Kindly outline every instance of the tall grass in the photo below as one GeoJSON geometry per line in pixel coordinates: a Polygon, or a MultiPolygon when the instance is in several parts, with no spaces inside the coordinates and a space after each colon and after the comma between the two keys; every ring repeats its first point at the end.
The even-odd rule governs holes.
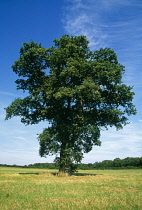
{"type": "Polygon", "coordinates": [[[122,209],[133,210],[138,210],[142,209],[142,170],[108,170],[86,171],[79,171],[77,176],[70,176],[72,177],[52,175],[57,173],[57,170],[35,169],[30,169],[12,168],[0,167],[0,209],[5,210],[32,210],[36,209],[43,210],[49,209],[47,210],[64,210],[68,209],[75,210],[81,209],[85,210],[107,210],[111,209],[116,210],[122,209]]]}

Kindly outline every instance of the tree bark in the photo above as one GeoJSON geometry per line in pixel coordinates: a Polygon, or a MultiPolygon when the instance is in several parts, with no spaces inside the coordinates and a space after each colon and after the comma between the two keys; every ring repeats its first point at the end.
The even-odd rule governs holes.
{"type": "Polygon", "coordinates": [[[61,173],[65,173],[69,175],[71,175],[71,163],[70,156],[68,152],[68,149],[66,143],[62,143],[60,154],[59,170],[59,174],[61,171],[61,173]]]}

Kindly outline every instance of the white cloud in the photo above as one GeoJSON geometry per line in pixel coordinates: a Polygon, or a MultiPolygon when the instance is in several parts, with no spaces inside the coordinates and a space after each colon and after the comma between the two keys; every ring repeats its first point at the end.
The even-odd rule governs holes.
{"type": "Polygon", "coordinates": [[[5,149],[4,151],[2,150],[0,154],[0,161],[1,159],[0,163],[2,164],[6,164],[13,165],[13,164],[20,165],[26,165],[36,163],[42,163],[53,162],[54,158],[53,157],[43,158],[39,157],[38,153],[38,149],[36,152],[36,150],[32,151],[33,150],[29,151],[25,150],[27,149],[23,150],[12,150],[11,148],[9,149],[5,149]]]}
{"type": "Polygon", "coordinates": [[[109,130],[105,131],[102,132],[101,135],[102,146],[100,147],[95,146],[91,152],[87,154],[85,154],[83,162],[87,163],[89,160],[89,162],[93,162],[105,160],[112,160],[118,157],[122,159],[128,157],[140,157],[142,154],[142,128],[142,124],[141,126],[136,123],[130,122],[132,123],[124,127],[124,129],[119,131],[116,131],[115,128],[110,128],[109,130]]]}
{"type": "Polygon", "coordinates": [[[63,22],[66,33],[73,35],[85,35],[90,42],[91,49],[97,49],[101,47],[108,47],[112,48],[116,51],[119,60],[122,64],[126,66],[126,70],[128,74],[123,76],[128,85],[129,84],[136,85],[142,83],[142,74],[140,78],[136,73],[141,62],[141,57],[142,43],[141,45],[142,24],[141,20],[142,18],[142,14],[140,8],[142,8],[142,2],[135,0],[130,1],[128,0],[106,0],[101,0],[97,1],[91,0],[83,1],[73,1],[69,0],[70,4],[65,8],[64,13],[64,18],[63,22]]]}
{"type": "Polygon", "coordinates": [[[91,1],[86,2],[86,3],[82,1],[73,1],[71,5],[65,9],[64,17],[63,21],[64,27],[66,32],[73,35],[85,35],[90,42],[90,47],[95,48],[93,47],[97,48],[104,47],[104,39],[106,38],[106,34],[103,33],[101,29],[96,23],[97,23],[98,15],[94,10],[95,9],[94,4],[91,3],[91,1]],[[90,9],[90,4],[92,7],[91,12],[90,9]]]}
{"type": "Polygon", "coordinates": [[[42,122],[37,125],[32,125],[26,126],[20,122],[20,117],[15,117],[7,121],[4,120],[5,116],[5,112],[4,109],[0,109],[1,113],[0,122],[1,126],[0,133],[0,163],[7,164],[12,164],[23,165],[38,162],[53,162],[54,157],[41,158],[39,155],[39,144],[37,138],[37,134],[41,133],[43,129],[43,128],[48,126],[48,123],[42,122]]]}
{"type": "Polygon", "coordinates": [[[0,91],[0,95],[12,96],[17,97],[18,97],[18,94],[13,93],[5,91],[0,91]]]}
{"type": "Polygon", "coordinates": [[[20,119],[18,118],[14,118],[12,119],[1,123],[0,138],[0,163],[7,164],[13,164],[22,165],[39,162],[53,162],[54,157],[41,158],[39,155],[39,144],[37,138],[37,134],[41,133],[44,127],[46,127],[49,125],[46,123],[41,123],[37,125],[29,126],[25,126],[24,124],[20,123],[20,119]]]}

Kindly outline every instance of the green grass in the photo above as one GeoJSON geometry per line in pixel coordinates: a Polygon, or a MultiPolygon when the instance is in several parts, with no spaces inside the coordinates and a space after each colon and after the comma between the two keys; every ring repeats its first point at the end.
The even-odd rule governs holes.
{"type": "Polygon", "coordinates": [[[60,177],[52,174],[57,172],[56,170],[36,169],[24,169],[20,168],[0,167],[0,209],[5,210],[32,210],[36,209],[43,210],[49,209],[47,210],[67,210],[65,209],[77,210],[81,209],[85,210],[110,210],[108,209],[117,210],[138,210],[142,209],[142,170],[105,170],[83,171],[80,170],[78,176],[73,176],[69,177],[61,176],[60,177]],[[92,174],[90,175],[84,175],[86,174],[92,174]]]}

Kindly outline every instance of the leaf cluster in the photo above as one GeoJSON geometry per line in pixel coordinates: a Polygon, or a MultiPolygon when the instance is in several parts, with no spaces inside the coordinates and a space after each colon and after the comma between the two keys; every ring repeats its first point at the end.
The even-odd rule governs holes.
{"type": "Polygon", "coordinates": [[[43,156],[51,154],[56,154],[60,153],[60,163],[66,162],[81,161],[84,152],[88,152],[92,150],[93,145],[100,145],[99,136],[100,138],[100,131],[102,127],[115,126],[118,130],[128,123],[127,115],[136,114],[135,108],[132,102],[134,94],[131,87],[123,84],[122,79],[124,72],[124,67],[118,61],[116,53],[112,49],[108,48],[92,51],[88,47],[89,43],[85,36],[73,36],[65,35],[58,39],[54,39],[54,46],[47,49],[38,44],[33,42],[27,43],[23,43],[23,46],[20,50],[20,58],[16,61],[12,67],[14,72],[21,78],[16,80],[17,88],[28,92],[28,96],[24,98],[19,98],[12,102],[10,106],[6,108],[6,119],[16,116],[20,116],[23,123],[28,124],[34,124],[46,119],[52,125],[42,131],[44,132],[38,136],[40,147],[40,155],[43,156]],[[61,161],[61,156],[63,157],[61,161]]]}

